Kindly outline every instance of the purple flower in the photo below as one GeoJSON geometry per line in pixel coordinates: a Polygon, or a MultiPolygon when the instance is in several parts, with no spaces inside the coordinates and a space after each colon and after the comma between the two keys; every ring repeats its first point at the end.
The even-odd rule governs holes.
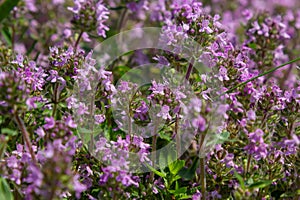
{"type": "Polygon", "coordinates": [[[102,4],[102,1],[99,1],[96,5],[96,11],[97,27],[97,32],[99,36],[103,36],[105,39],[106,35],[105,32],[109,30],[109,28],[104,24],[105,22],[108,18],[109,12],[107,8],[102,4]]]}
{"type": "Polygon", "coordinates": [[[162,95],[166,94],[164,92],[165,87],[164,85],[160,83],[156,83],[155,81],[152,81],[152,85],[150,89],[148,90],[151,90],[153,94],[158,94],[162,95]]]}
{"type": "Polygon", "coordinates": [[[28,176],[26,177],[24,181],[28,183],[30,183],[34,185],[36,187],[38,187],[42,185],[44,176],[42,172],[37,167],[33,165],[30,165],[28,171],[30,172],[28,176]]]}
{"type": "Polygon", "coordinates": [[[194,195],[193,193],[192,200],[201,200],[202,195],[200,191],[199,193],[198,189],[194,195]]]}
{"type": "Polygon", "coordinates": [[[163,56],[157,55],[159,56],[154,57],[153,59],[158,61],[158,63],[164,66],[170,66],[170,64],[168,60],[163,56]]]}
{"type": "Polygon", "coordinates": [[[73,188],[76,194],[76,198],[78,199],[80,198],[80,194],[86,190],[87,188],[84,184],[80,183],[78,179],[79,179],[79,175],[75,175],[73,178],[73,188]]]}
{"type": "Polygon", "coordinates": [[[37,12],[38,10],[36,6],[35,7],[36,3],[36,0],[25,0],[25,3],[28,10],[32,12],[37,12]]]}
{"type": "Polygon", "coordinates": [[[58,78],[59,78],[58,73],[56,70],[50,70],[49,73],[50,71],[50,76],[46,79],[47,81],[56,82],[58,78]]]}
{"type": "Polygon", "coordinates": [[[188,105],[192,108],[190,109],[193,110],[198,113],[199,113],[201,112],[202,102],[199,98],[192,98],[190,102],[190,105],[188,105]]]}
{"type": "Polygon", "coordinates": [[[70,127],[71,128],[76,128],[77,126],[77,125],[73,120],[71,116],[69,116],[65,118],[65,121],[66,125],[70,127]]]}
{"type": "Polygon", "coordinates": [[[147,116],[146,116],[149,109],[145,101],[142,101],[141,104],[135,111],[134,117],[137,118],[139,118],[141,120],[146,120],[147,118],[147,116]]]}
{"type": "Polygon", "coordinates": [[[19,54],[14,62],[13,60],[12,63],[16,64],[19,66],[18,71],[19,76],[22,77],[22,78],[26,84],[30,85],[31,87],[34,91],[38,90],[42,90],[43,85],[45,84],[45,80],[44,79],[47,75],[42,67],[37,67],[35,62],[33,61],[25,62],[25,58],[21,55],[19,54]]]}
{"type": "Polygon", "coordinates": [[[77,99],[72,96],[70,96],[70,97],[66,99],[68,109],[75,108],[79,107],[78,106],[77,101],[78,103],[77,99]]]}
{"type": "Polygon", "coordinates": [[[21,183],[21,171],[17,170],[19,169],[14,169],[11,171],[13,171],[11,176],[10,179],[16,183],[18,185],[22,184],[21,183]]]}
{"type": "Polygon", "coordinates": [[[7,161],[7,166],[11,168],[17,168],[18,166],[18,161],[16,157],[14,156],[9,156],[11,157],[7,158],[6,163],[7,161]]]}
{"type": "Polygon", "coordinates": [[[192,126],[198,130],[202,132],[206,129],[206,121],[200,114],[198,117],[192,120],[192,126]]]}
{"type": "Polygon", "coordinates": [[[126,81],[121,81],[119,87],[118,85],[118,90],[119,90],[123,93],[132,89],[133,88],[129,87],[129,83],[126,81]]]}
{"type": "Polygon", "coordinates": [[[41,138],[42,138],[46,135],[42,127],[39,127],[36,131],[36,132],[40,139],[41,138]]]}
{"type": "Polygon", "coordinates": [[[202,26],[199,31],[201,32],[205,32],[204,31],[208,34],[212,33],[213,31],[209,26],[209,21],[207,20],[203,20],[202,22],[202,26]]]}
{"type": "Polygon", "coordinates": [[[100,124],[104,122],[105,120],[105,115],[101,114],[100,115],[96,115],[94,116],[95,122],[95,124],[100,124]]]}
{"type": "Polygon", "coordinates": [[[247,116],[248,120],[255,121],[256,117],[256,115],[255,111],[251,110],[250,109],[247,113],[247,116]]]}
{"type": "Polygon", "coordinates": [[[178,101],[187,97],[185,94],[178,90],[174,91],[175,96],[175,100],[178,101]]]}
{"type": "Polygon", "coordinates": [[[244,148],[248,153],[253,155],[253,156],[256,160],[260,160],[261,158],[265,158],[267,155],[267,151],[268,145],[264,143],[263,137],[264,133],[261,129],[258,129],[254,132],[252,132],[248,134],[249,140],[249,144],[244,148]]]}
{"type": "Polygon", "coordinates": [[[221,66],[219,70],[219,73],[218,78],[220,81],[224,81],[225,79],[225,81],[229,80],[229,78],[227,74],[227,69],[225,67],[221,66]]]}
{"type": "Polygon", "coordinates": [[[35,103],[35,99],[33,96],[32,98],[28,98],[26,101],[26,105],[27,105],[29,110],[33,109],[37,107],[35,103]]]}
{"type": "Polygon", "coordinates": [[[209,196],[213,199],[220,199],[223,197],[218,193],[219,192],[215,190],[215,191],[210,192],[209,196]]]}
{"type": "Polygon", "coordinates": [[[84,103],[80,102],[78,105],[77,110],[77,114],[80,115],[89,114],[88,109],[88,108],[84,103]]]}
{"type": "Polygon", "coordinates": [[[220,104],[222,105],[218,105],[217,112],[220,116],[221,115],[226,119],[228,119],[227,111],[229,110],[229,105],[227,104],[220,104]]]}
{"type": "Polygon", "coordinates": [[[107,7],[103,4],[102,0],[96,2],[92,0],[74,0],[74,6],[72,7],[68,7],[68,10],[72,11],[73,13],[73,19],[72,21],[75,26],[78,26],[79,29],[87,32],[92,31],[96,31],[99,36],[106,37],[106,33],[109,29],[105,24],[106,20],[108,19],[109,11],[107,7]]]}
{"type": "Polygon", "coordinates": [[[101,137],[96,143],[96,151],[95,152],[101,151],[105,150],[107,142],[107,139],[103,137],[101,137]]]}
{"type": "Polygon", "coordinates": [[[54,128],[55,124],[55,121],[53,117],[46,117],[45,120],[46,124],[43,126],[47,131],[47,129],[51,129],[54,128]]]}
{"type": "Polygon", "coordinates": [[[116,180],[120,181],[125,187],[127,187],[131,185],[133,185],[137,187],[139,186],[138,182],[134,181],[127,173],[122,173],[122,171],[119,175],[119,176],[116,177],[116,180]]]}
{"type": "Polygon", "coordinates": [[[170,109],[170,107],[166,105],[162,106],[161,110],[157,115],[157,116],[162,118],[166,120],[168,119],[171,120],[172,119],[169,113],[170,109]]]}

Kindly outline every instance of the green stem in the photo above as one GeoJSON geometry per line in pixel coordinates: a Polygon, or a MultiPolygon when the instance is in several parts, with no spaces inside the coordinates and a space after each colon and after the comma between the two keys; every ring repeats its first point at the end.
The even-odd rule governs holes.
{"type": "Polygon", "coordinates": [[[90,108],[90,121],[91,125],[90,123],[91,127],[90,126],[91,130],[91,136],[90,140],[91,140],[90,146],[90,150],[91,152],[94,147],[94,122],[95,124],[94,119],[94,108],[95,100],[95,96],[96,95],[92,94],[92,98],[90,108]]]}
{"type": "Polygon", "coordinates": [[[199,151],[200,165],[199,163],[200,171],[200,178],[201,192],[202,198],[200,199],[204,200],[206,199],[205,195],[206,191],[206,182],[205,165],[205,153],[203,152],[202,154],[202,149],[204,152],[203,144],[204,145],[205,145],[204,143],[205,137],[206,135],[202,133],[199,138],[199,151]]]}
{"type": "Polygon", "coordinates": [[[251,162],[251,159],[252,157],[250,153],[248,156],[246,170],[246,175],[249,171],[251,162]]]}
{"type": "Polygon", "coordinates": [[[82,31],[81,31],[78,37],[74,46],[76,51],[77,48],[79,43],[82,36],[84,32],[82,31]]]}
{"type": "Polygon", "coordinates": [[[12,50],[14,50],[15,42],[15,27],[16,26],[12,25],[12,39],[11,37],[12,50]]]}
{"type": "Polygon", "coordinates": [[[20,129],[23,136],[24,140],[26,144],[30,154],[35,165],[38,166],[37,163],[37,162],[34,151],[33,150],[32,145],[31,143],[29,134],[23,121],[17,113],[17,111],[14,116],[15,120],[15,121],[17,124],[19,128],[20,129]]]}
{"type": "Polygon", "coordinates": [[[55,118],[57,107],[57,105],[59,101],[59,93],[58,89],[59,85],[58,83],[55,83],[54,90],[53,95],[54,93],[53,100],[53,104],[54,102],[52,113],[52,117],[55,118]]]}
{"type": "Polygon", "coordinates": [[[181,154],[181,137],[179,131],[178,133],[179,120],[179,116],[180,110],[179,112],[176,116],[175,127],[176,140],[176,144],[177,158],[179,158],[181,154]]]}
{"type": "Polygon", "coordinates": [[[219,96],[221,96],[225,94],[231,93],[232,92],[236,89],[247,84],[248,83],[260,77],[264,76],[277,70],[287,65],[291,64],[300,60],[300,57],[297,58],[282,64],[276,67],[266,71],[266,72],[260,74],[246,81],[239,84],[238,84],[224,93],[219,96]]]}
{"type": "Polygon", "coordinates": [[[128,11],[127,13],[128,9],[126,7],[122,12],[118,22],[118,29],[117,27],[118,32],[121,32],[122,29],[126,23],[127,19],[128,11]]]}
{"type": "Polygon", "coordinates": [[[205,167],[205,157],[201,157],[200,160],[200,178],[201,190],[202,200],[205,200],[206,198],[206,182],[205,167]]]}
{"type": "MultiPolygon", "coordinates": [[[[152,167],[155,168],[156,158],[156,151],[157,135],[156,130],[157,132],[156,128],[157,130],[156,125],[154,129],[154,134],[152,140],[152,167]]],[[[154,174],[155,173],[151,172],[150,177],[150,183],[153,183],[154,179],[154,174]]]]}
{"type": "Polygon", "coordinates": [[[194,58],[192,58],[191,62],[189,64],[188,69],[186,73],[185,79],[188,80],[189,79],[193,68],[194,62],[194,58]]]}

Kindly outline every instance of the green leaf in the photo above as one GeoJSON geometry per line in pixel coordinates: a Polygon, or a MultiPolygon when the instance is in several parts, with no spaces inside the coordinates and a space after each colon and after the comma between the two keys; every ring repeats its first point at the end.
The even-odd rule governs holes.
{"type": "Polygon", "coordinates": [[[0,146],[0,160],[1,160],[3,156],[5,151],[6,151],[7,143],[6,139],[5,141],[1,141],[0,146]]]}
{"type": "Polygon", "coordinates": [[[163,153],[161,153],[159,157],[159,168],[162,170],[164,170],[165,167],[168,166],[168,162],[165,154],[163,153]]]}
{"type": "Polygon", "coordinates": [[[0,199],[7,200],[12,200],[14,199],[10,188],[8,184],[4,178],[0,177],[0,199]]]}
{"type": "Polygon", "coordinates": [[[190,195],[184,195],[179,198],[180,200],[187,199],[192,199],[192,196],[190,195]]]}
{"type": "Polygon", "coordinates": [[[169,147],[162,152],[160,153],[159,160],[159,167],[162,171],[165,167],[167,167],[168,165],[169,167],[172,162],[176,161],[176,152],[173,148],[169,146],[169,147]]]}
{"type": "Polygon", "coordinates": [[[9,129],[10,128],[2,128],[1,131],[2,134],[6,134],[10,136],[14,136],[18,134],[18,131],[9,129]]]}
{"type": "Polygon", "coordinates": [[[68,106],[64,103],[62,102],[58,104],[60,105],[59,106],[62,108],[66,108],[68,106]]]}
{"type": "Polygon", "coordinates": [[[228,139],[230,135],[230,133],[226,131],[222,132],[221,134],[207,135],[211,137],[208,141],[207,140],[206,146],[213,146],[217,144],[221,144],[227,141],[233,141],[235,140],[230,140],[228,139]]]}
{"type": "Polygon", "coordinates": [[[250,189],[263,188],[268,186],[273,182],[270,180],[261,180],[263,181],[259,181],[250,185],[249,188],[250,189]]]}
{"type": "Polygon", "coordinates": [[[177,160],[176,152],[172,147],[171,145],[167,151],[167,159],[168,165],[169,165],[175,161],[177,160]]]}
{"type": "Polygon", "coordinates": [[[217,144],[221,144],[225,142],[226,140],[227,142],[230,135],[230,133],[226,131],[222,132],[220,135],[216,135],[217,138],[215,139],[217,140],[216,143],[217,144]]]}
{"type": "Polygon", "coordinates": [[[117,77],[121,77],[122,76],[131,69],[130,67],[123,65],[119,65],[121,66],[115,66],[113,69],[113,75],[117,77]]]}
{"type": "Polygon", "coordinates": [[[86,128],[82,127],[80,127],[76,130],[78,130],[80,138],[82,139],[85,144],[86,144],[90,141],[91,137],[92,132],[93,134],[92,130],[90,130],[86,128]]]}
{"type": "Polygon", "coordinates": [[[162,172],[160,172],[155,169],[151,166],[147,164],[145,165],[154,173],[159,176],[163,178],[166,178],[166,173],[162,172]]]}
{"type": "Polygon", "coordinates": [[[172,139],[172,137],[168,134],[163,131],[162,131],[158,134],[160,135],[160,139],[167,140],[165,141],[170,142],[172,139]]]}
{"type": "Polygon", "coordinates": [[[77,129],[79,130],[78,131],[83,134],[91,134],[92,132],[93,131],[86,128],[81,127],[77,129]]]}
{"type": "Polygon", "coordinates": [[[1,4],[0,7],[0,22],[7,17],[13,8],[17,5],[20,0],[7,0],[1,4]]]}
{"type": "Polygon", "coordinates": [[[193,160],[193,164],[188,168],[182,168],[179,172],[178,174],[183,178],[187,180],[191,180],[195,177],[195,173],[197,169],[199,166],[199,158],[197,157],[193,160]]]}
{"type": "Polygon", "coordinates": [[[257,47],[258,46],[254,43],[249,43],[248,45],[250,48],[255,50],[257,47]]]}
{"type": "Polygon", "coordinates": [[[186,193],[187,189],[187,187],[182,187],[176,190],[169,190],[170,193],[176,195],[177,195],[181,194],[186,193]]]}
{"type": "Polygon", "coordinates": [[[178,175],[175,175],[174,177],[173,175],[170,181],[170,184],[173,184],[175,180],[176,182],[178,180],[182,177],[178,175]]]}
{"type": "Polygon", "coordinates": [[[240,175],[235,171],[234,174],[235,176],[238,180],[240,184],[242,189],[245,190],[245,184],[242,176],[240,175]]]}
{"type": "Polygon", "coordinates": [[[11,45],[12,43],[11,38],[11,34],[10,34],[8,29],[7,28],[3,28],[1,31],[1,33],[8,44],[11,45]]]}
{"type": "Polygon", "coordinates": [[[170,172],[174,175],[178,174],[179,171],[184,167],[185,163],[185,161],[183,160],[177,160],[174,162],[169,164],[169,168],[170,172]]]}

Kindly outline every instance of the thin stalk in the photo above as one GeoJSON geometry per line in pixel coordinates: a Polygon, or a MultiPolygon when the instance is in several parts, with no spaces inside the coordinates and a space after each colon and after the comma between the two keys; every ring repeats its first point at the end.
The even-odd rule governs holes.
{"type": "Polygon", "coordinates": [[[112,199],[114,200],[118,200],[118,196],[115,194],[117,193],[116,189],[113,189],[112,199]]]}
{"type": "Polygon", "coordinates": [[[294,127],[295,123],[295,120],[293,120],[290,124],[290,126],[288,132],[288,137],[291,138],[292,138],[292,134],[294,129],[295,129],[294,127]]]}
{"type": "Polygon", "coordinates": [[[75,47],[75,51],[76,51],[81,38],[84,32],[82,31],[81,31],[78,37],[74,46],[75,47]]]}
{"type": "MultiPolygon", "coordinates": [[[[127,8],[123,8],[125,9],[123,10],[119,19],[117,23],[117,29],[118,33],[120,33],[126,24],[127,20],[128,13],[128,9],[127,8]]],[[[113,70],[113,68],[117,62],[118,62],[123,58],[121,57],[120,57],[114,61],[110,66],[110,70],[113,70]]],[[[120,34],[118,38],[117,44],[122,44],[123,38],[123,34],[120,34]]]]}
{"type": "Polygon", "coordinates": [[[54,102],[52,113],[52,117],[55,118],[57,107],[57,106],[59,99],[59,90],[58,92],[59,83],[55,83],[54,89],[53,104],[54,102]]]}
{"type": "Polygon", "coordinates": [[[128,135],[132,136],[131,135],[132,129],[132,123],[131,118],[129,113],[128,115],[128,135]]]}
{"type": "Polygon", "coordinates": [[[54,103],[52,113],[52,117],[56,118],[55,117],[55,115],[57,108],[57,103],[54,103]]]}
{"type": "Polygon", "coordinates": [[[205,157],[201,157],[200,160],[200,178],[201,190],[202,200],[205,200],[206,198],[206,181],[205,166],[205,157]]]}
{"type": "Polygon", "coordinates": [[[194,58],[192,58],[191,62],[189,64],[188,69],[186,73],[185,79],[188,80],[189,79],[193,68],[194,62],[194,58]]]}
{"type": "Polygon", "coordinates": [[[49,199],[47,200],[53,200],[55,198],[55,194],[57,187],[57,185],[55,184],[53,185],[52,186],[51,191],[49,197],[49,199]]]}
{"type": "MultiPolygon", "coordinates": [[[[107,125],[108,127],[112,127],[112,116],[111,118],[112,114],[112,110],[111,106],[108,106],[106,109],[106,113],[107,125]]],[[[108,100],[108,105],[112,105],[111,100],[108,100]]],[[[112,137],[111,132],[110,133],[110,137],[112,137]]]]}
{"type": "Polygon", "coordinates": [[[132,128],[132,123],[131,116],[130,112],[131,114],[130,110],[131,112],[130,106],[133,100],[134,95],[131,97],[127,98],[127,102],[129,102],[128,107],[127,113],[128,119],[127,118],[128,126],[128,133],[126,133],[130,136],[131,136],[132,128]]]}
{"type": "MultiPolygon", "coordinates": [[[[12,50],[14,51],[15,44],[16,32],[15,26],[16,25],[12,24],[12,35],[11,40],[12,50]]],[[[15,10],[13,13],[13,18],[16,19],[17,19],[16,13],[17,14],[15,10]]]]}
{"type": "Polygon", "coordinates": [[[121,33],[122,29],[126,23],[127,20],[128,10],[126,7],[122,12],[118,22],[117,29],[119,33],[120,31],[121,33]]]}
{"type": "Polygon", "coordinates": [[[27,147],[34,163],[37,167],[37,162],[32,146],[30,139],[30,137],[26,127],[23,121],[16,112],[14,116],[15,122],[16,122],[18,127],[21,131],[22,134],[27,147]]]}
{"type": "Polygon", "coordinates": [[[249,172],[250,168],[251,161],[252,157],[250,153],[248,156],[247,162],[246,171],[245,170],[246,174],[249,172]]]}
{"type": "Polygon", "coordinates": [[[90,104],[91,102],[90,109],[90,114],[91,132],[90,141],[91,139],[90,146],[90,150],[91,152],[94,147],[94,118],[93,120],[94,116],[94,108],[95,100],[95,96],[96,95],[92,94],[92,98],[90,104]]]}
{"type": "Polygon", "coordinates": [[[16,26],[12,25],[12,36],[11,40],[12,50],[14,50],[15,42],[15,27],[16,26]]]}
{"type": "Polygon", "coordinates": [[[265,72],[258,75],[246,81],[239,84],[238,84],[224,93],[219,96],[221,96],[225,94],[231,93],[232,92],[236,89],[247,84],[248,83],[260,77],[264,76],[277,70],[287,65],[291,64],[300,60],[300,57],[297,58],[282,64],[265,72]]]}
{"type": "Polygon", "coordinates": [[[175,127],[176,141],[176,145],[177,157],[178,159],[181,154],[181,137],[178,131],[179,121],[179,116],[180,110],[179,112],[176,116],[175,127]]]}
{"type": "Polygon", "coordinates": [[[202,200],[204,200],[206,199],[205,194],[206,196],[206,182],[205,165],[205,154],[203,157],[202,153],[202,149],[204,148],[202,148],[204,144],[205,134],[201,134],[201,137],[199,139],[199,149],[200,171],[200,180],[201,190],[202,200]]]}
{"type": "MultiPolygon", "coordinates": [[[[152,159],[151,157],[152,161],[152,167],[155,168],[156,158],[156,151],[157,145],[156,147],[157,139],[157,130],[156,125],[154,129],[154,134],[152,140],[152,159]]],[[[154,179],[154,174],[155,173],[151,172],[150,177],[150,183],[153,183],[154,179]]]]}

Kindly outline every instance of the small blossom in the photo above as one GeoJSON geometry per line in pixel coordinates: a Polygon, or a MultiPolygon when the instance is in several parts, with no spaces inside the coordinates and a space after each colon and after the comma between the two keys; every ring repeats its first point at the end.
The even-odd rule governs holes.
{"type": "Polygon", "coordinates": [[[161,117],[166,120],[167,119],[172,119],[169,113],[170,109],[170,107],[166,105],[164,105],[163,107],[162,105],[161,111],[156,115],[159,117],[161,117]]]}
{"type": "Polygon", "coordinates": [[[199,115],[197,118],[193,119],[192,124],[193,127],[202,132],[206,129],[206,121],[203,117],[199,115]]]}
{"type": "Polygon", "coordinates": [[[46,117],[45,120],[46,124],[44,126],[45,129],[52,129],[55,125],[55,121],[53,117],[46,117]]]}
{"type": "Polygon", "coordinates": [[[102,115],[96,115],[94,116],[95,122],[96,124],[100,124],[104,122],[105,120],[105,115],[101,114],[102,115]]]}
{"type": "Polygon", "coordinates": [[[255,121],[256,117],[256,115],[254,111],[253,110],[249,110],[247,113],[247,116],[248,120],[255,121]]]}

